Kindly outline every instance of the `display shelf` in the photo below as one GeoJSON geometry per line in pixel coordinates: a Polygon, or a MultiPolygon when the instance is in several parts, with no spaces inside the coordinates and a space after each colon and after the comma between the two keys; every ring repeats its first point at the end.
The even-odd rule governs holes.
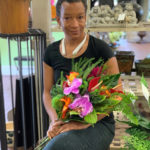
{"type": "MultiPolygon", "coordinates": [[[[144,25],[127,25],[123,24],[125,25],[112,25],[114,26],[110,25],[104,25],[102,26],[101,24],[101,27],[89,27],[85,28],[85,31],[88,32],[120,32],[120,31],[124,32],[139,31],[150,31],[150,24],[144,25]]],[[[57,25],[52,25],[51,28],[51,32],[62,32],[62,29],[57,25]]]]}
{"type": "MultiPolygon", "coordinates": [[[[121,77],[123,89],[127,92],[131,92],[131,91],[137,96],[143,96],[142,87],[141,86],[140,79],[141,81],[141,76],[133,76],[127,75],[123,76],[123,74],[121,77]]],[[[145,78],[148,84],[149,86],[150,84],[150,78],[145,78]]],[[[149,91],[150,93],[150,88],[148,89],[149,91]]]]}

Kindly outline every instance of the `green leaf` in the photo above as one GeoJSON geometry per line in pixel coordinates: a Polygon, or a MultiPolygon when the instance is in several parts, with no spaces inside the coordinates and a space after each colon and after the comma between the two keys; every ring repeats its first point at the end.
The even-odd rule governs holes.
{"type": "Polygon", "coordinates": [[[145,85],[145,87],[149,88],[148,87],[148,85],[143,75],[142,74],[141,81],[140,82],[145,85]]]}
{"type": "Polygon", "coordinates": [[[70,111],[69,114],[72,115],[79,115],[81,113],[74,111],[70,111]]]}
{"type": "Polygon", "coordinates": [[[61,111],[63,107],[63,102],[59,100],[64,96],[60,94],[52,98],[52,107],[56,109],[56,111],[61,111]]]}
{"type": "Polygon", "coordinates": [[[144,96],[148,102],[150,108],[150,94],[148,89],[148,85],[144,77],[145,76],[142,76],[141,81],[142,91],[144,96]]]}
{"type": "Polygon", "coordinates": [[[91,95],[91,100],[92,104],[99,104],[103,102],[106,98],[106,96],[104,95],[95,95],[97,96],[93,96],[93,99],[91,95]]]}
{"type": "Polygon", "coordinates": [[[97,115],[95,110],[93,108],[93,112],[92,112],[86,116],[85,115],[84,119],[87,123],[94,124],[97,122],[97,115]]]}
{"type": "Polygon", "coordinates": [[[104,85],[108,85],[106,86],[112,88],[115,87],[118,83],[118,81],[120,77],[120,74],[115,74],[111,75],[104,75],[101,77],[101,81],[102,80],[104,85]]]}

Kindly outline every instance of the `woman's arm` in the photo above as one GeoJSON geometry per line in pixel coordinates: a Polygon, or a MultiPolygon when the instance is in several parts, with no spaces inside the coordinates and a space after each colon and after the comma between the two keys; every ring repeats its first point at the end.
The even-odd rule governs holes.
{"type": "Polygon", "coordinates": [[[58,133],[59,127],[64,123],[61,121],[56,122],[58,121],[56,121],[58,118],[57,114],[55,110],[52,106],[51,102],[51,98],[50,91],[54,82],[54,72],[52,68],[45,63],[43,63],[44,74],[43,75],[44,81],[44,85],[43,100],[44,105],[47,112],[51,121],[49,128],[47,132],[47,134],[50,138],[56,136],[58,133]]]}
{"type": "Polygon", "coordinates": [[[44,69],[43,73],[44,85],[43,100],[45,108],[49,116],[49,117],[51,120],[53,122],[58,119],[57,116],[57,114],[55,110],[52,106],[51,101],[50,91],[52,87],[54,80],[53,81],[54,75],[53,76],[54,72],[52,68],[45,63],[43,63],[43,69],[44,69]]]}
{"type": "MultiPolygon", "coordinates": [[[[113,57],[111,58],[106,62],[107,68],[107,74],[118,74],[119,72],[118,64],[116,58],[117,57],[113,57]]],[[[121,79],[120,77],[118,83],[118,88],[115,89],[119,90],[122,90],[122,86],[121,79]]]]}

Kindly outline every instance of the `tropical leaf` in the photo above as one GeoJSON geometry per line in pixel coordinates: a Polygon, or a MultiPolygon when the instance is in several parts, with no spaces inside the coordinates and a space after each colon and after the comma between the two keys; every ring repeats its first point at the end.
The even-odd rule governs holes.
{"type": "Polygon", "coordinates": [[[86,116],[85,115],[84,119],[87,123],[94,124],[97,122],[97,115],[95,110],[93,108],[93,112],[92,112],[86,116]]]}

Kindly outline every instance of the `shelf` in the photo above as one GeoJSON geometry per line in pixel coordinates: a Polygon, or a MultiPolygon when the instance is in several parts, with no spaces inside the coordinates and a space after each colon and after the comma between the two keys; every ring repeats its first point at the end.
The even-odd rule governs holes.
{"type": "MultiPolygon", "coordinates": [[[[122,31],[125,32],[140,31],[150,31],[150,24],[145,24],[147,25],[122,25],[118,26],[120,25],[114,26],[110,26],[108,25],[104,27],[105,26],[97,27],[92,27],[94,28],[89,27],[85,28],[85,31],[88,32],[118,32],[122,31]]],[[[52,25],[51,28],[51,32],[62,32],[62,29],[60,28],[56,25],[52,25]]]]}

